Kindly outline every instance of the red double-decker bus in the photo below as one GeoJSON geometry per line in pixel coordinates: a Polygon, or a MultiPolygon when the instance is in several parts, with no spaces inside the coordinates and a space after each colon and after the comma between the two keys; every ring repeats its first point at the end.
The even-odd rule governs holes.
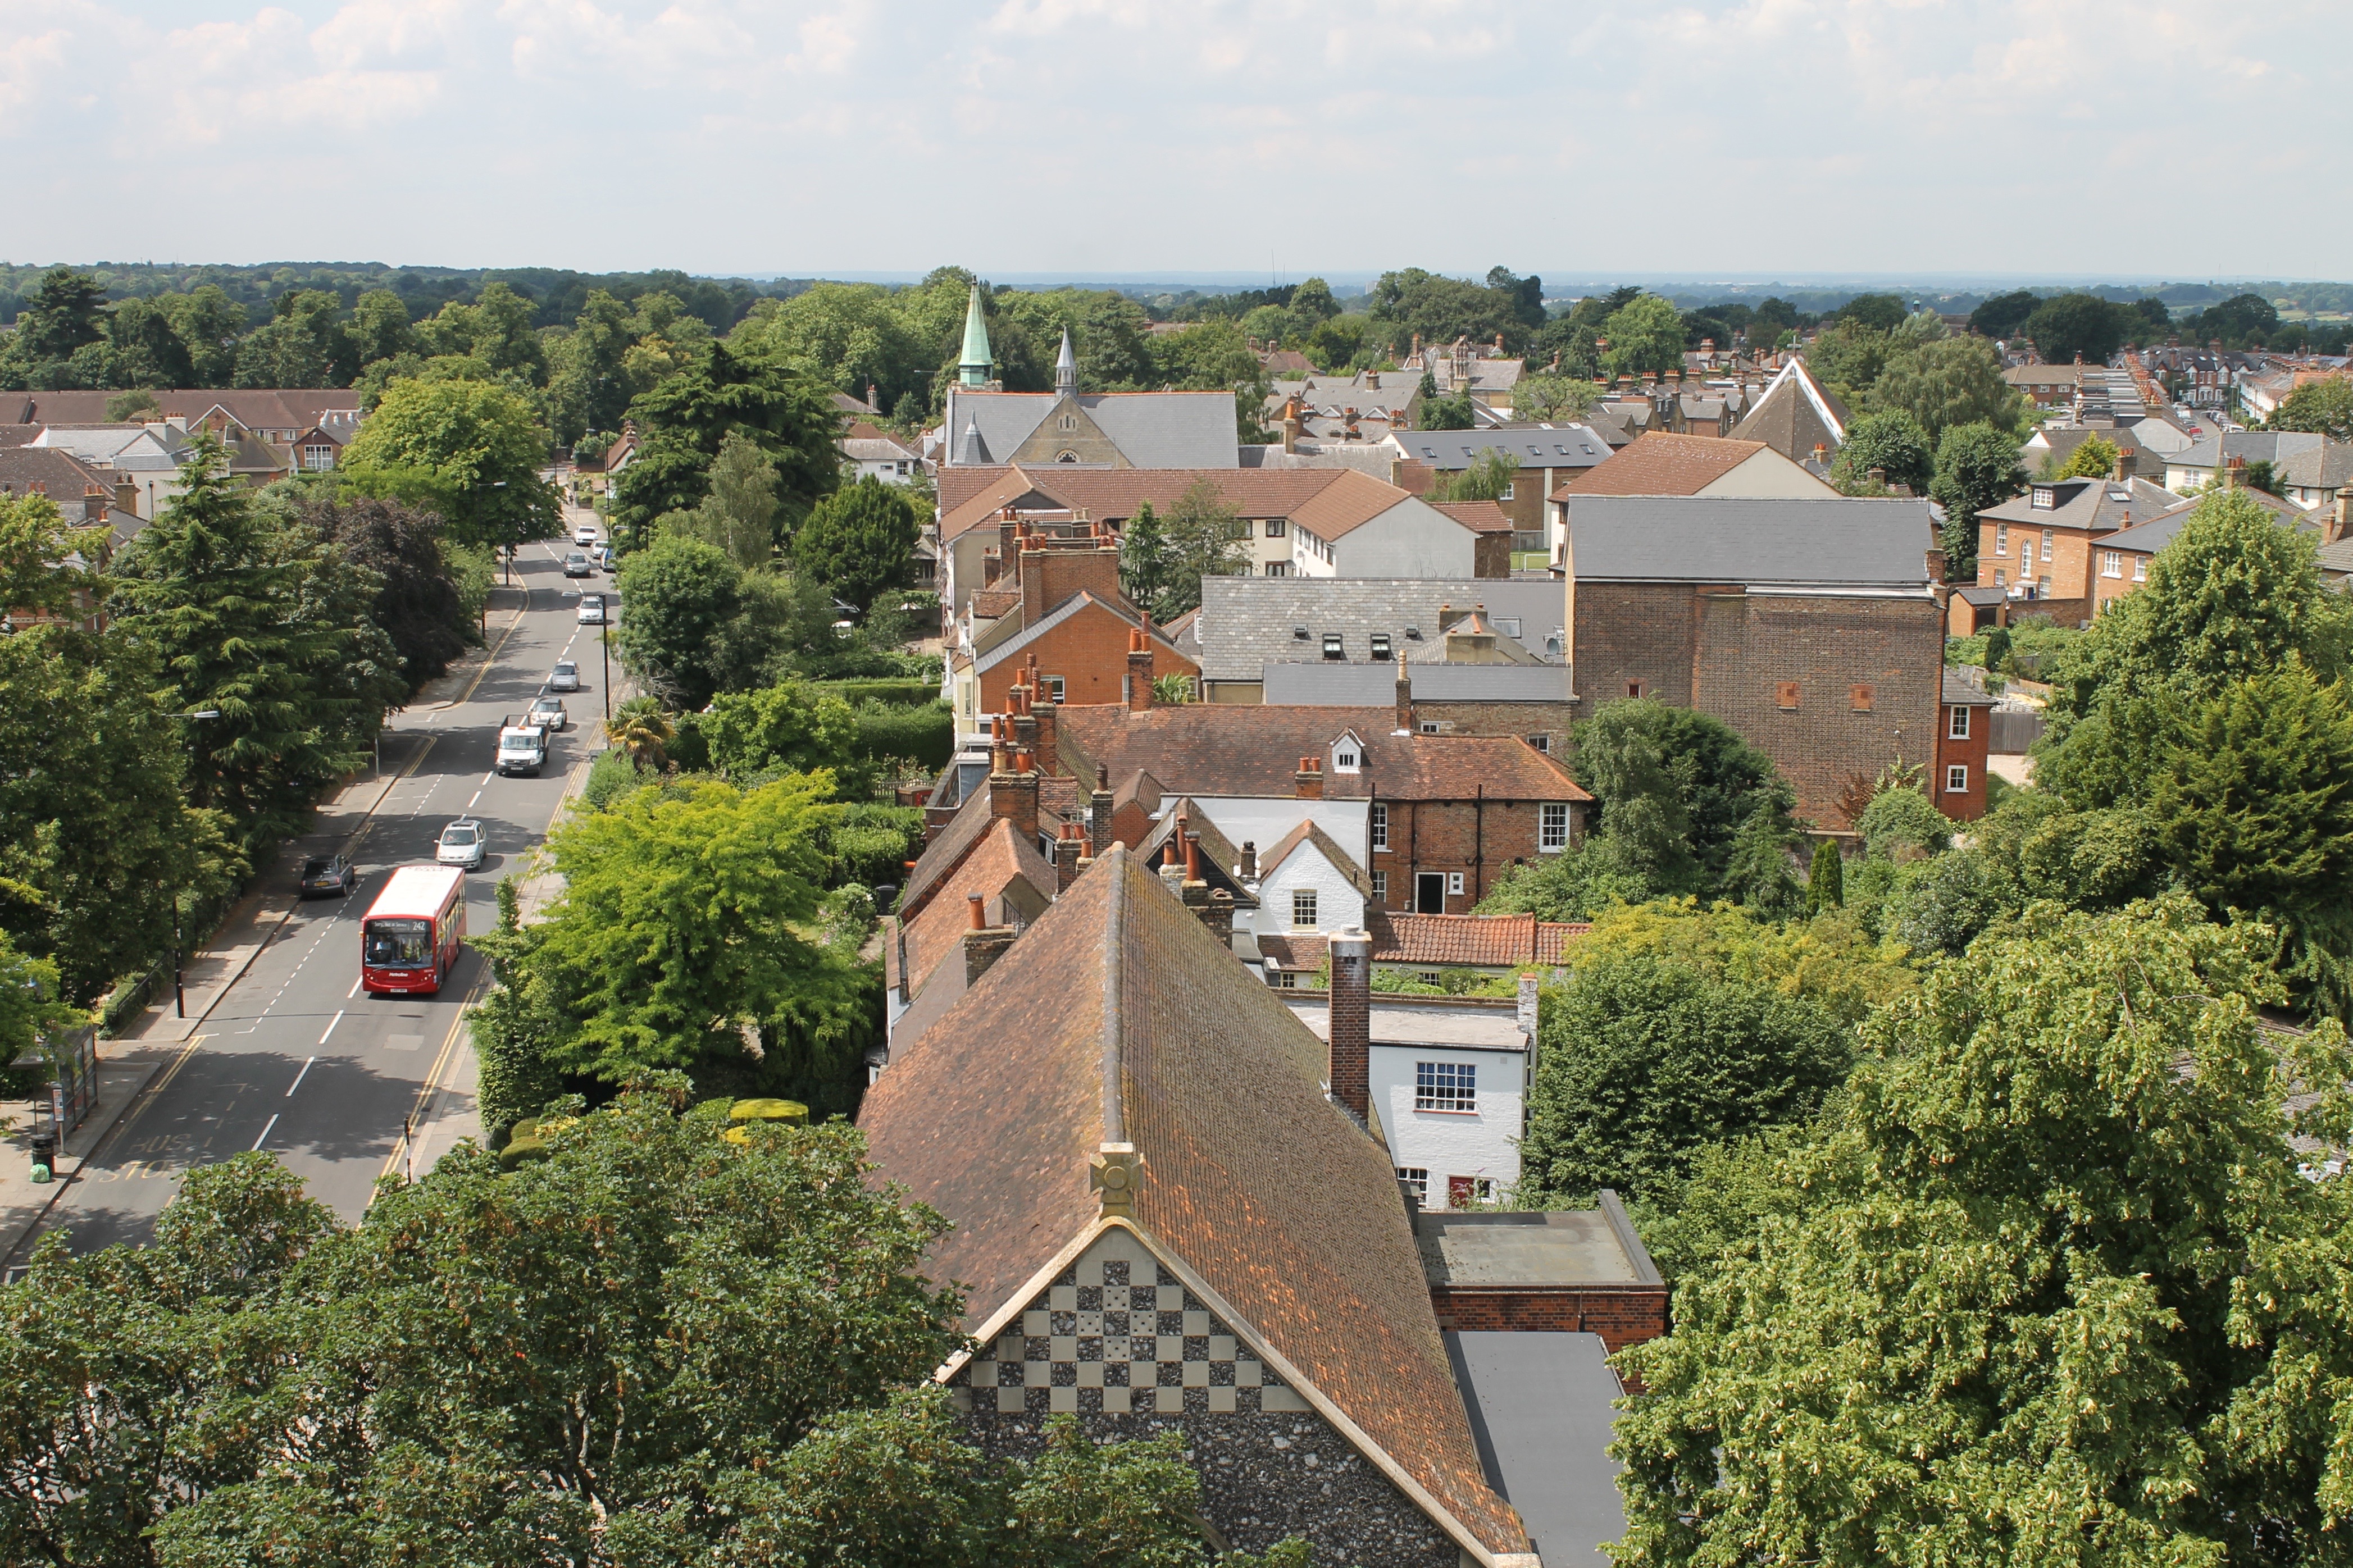
{"type": "Polygon", "coordinates": [[[397,868],[362,921],[362,986],[370,994],[437,993],[456,962],[465,932],[465,875],[462,868],[424,865],[397,868]]]}

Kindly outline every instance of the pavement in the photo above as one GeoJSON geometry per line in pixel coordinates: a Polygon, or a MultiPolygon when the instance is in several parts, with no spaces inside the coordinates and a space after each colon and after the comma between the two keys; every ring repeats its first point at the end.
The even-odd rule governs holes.
{"type": "Polygon", "coordinates": [[[464,1017],[489,983],[486,963],[468,948],[438,996],[370,998],[358,994],[359,920],[395,867],[430,860],[440,827],[459,814],[482,823],[491,852],[468,882],[469,929],[493,929],[498,879],[524,867],[581,781],[601,733],[603,669],[593,629],[575,624],[578,593],[612,591],[609,579],[565,580],[557,542],[526,547],[513,587],[498,591],[489,619],[489,647],[417,695],[385,732],[380,769],[349,783],[320,808],[311,831],[286,845],[202,951],[186,960],[185,1019],[168,992],[101,1050],[99,1105],[69,1142],[58,1182],[33,1188],[19,1149],[0,1149],[0,1278],[13,1277],[43,1234],[62,1233],[74,1251],[146,1238],[188,1169],[253,1148],[271,1152],[347,1222],[363,1215],[382,1176],[426,1171],[434,1157],[481,1131],[474,1103],[475,1066],[464,1017]],[[548,765],[537,778],[499,777],[491,770],[501,720],[528,706],[558,658],[581,663],[584,690],[565,696],[573,723],[554,738],[548,765]],[[293,886],[302,858],[340,848],[353,856],[362,881],[350,898],[300,901],[293,886]]]}

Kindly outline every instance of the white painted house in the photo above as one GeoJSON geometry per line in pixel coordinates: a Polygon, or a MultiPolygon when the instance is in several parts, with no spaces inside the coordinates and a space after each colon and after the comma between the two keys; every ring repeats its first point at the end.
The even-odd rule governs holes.
{"type": "MultiPolygon", "coordinates": [[[[1371,999],[1369,1097],[1399,1179],[1412,1185],[1427,1208],[1461,1208],[1504,1197],[1518,1183],[1527,1089],[1535,1068],[1535,984],[1525,980],[1518,998],[1422,997],[1375,993],[1371,999]]],[[[1328,1039],[1329,999],[1323,993],[1282,992],[1283,999],[1319,1038],[1328,1039]]]]}
{"type": "Polygon", "coordinates": [[[1311,821],[1301,820],[1277,842],[1257,852],[1256,860],[1258,909],[1251,912],[1251,930],[1258,935],[1314,934],[1362,928],[1371,886],[1367,871],[1329,834],[1311,821]]]}

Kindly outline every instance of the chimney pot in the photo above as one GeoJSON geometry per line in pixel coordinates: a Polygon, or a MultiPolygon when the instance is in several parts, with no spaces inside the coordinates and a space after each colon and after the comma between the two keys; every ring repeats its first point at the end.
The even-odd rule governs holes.
{"type": "Polygon", "coordinates": [[[985,930],[987,926],[984,896],[977,893],[967,895],[968,910],[968,929],[976,931],[985,930]]]}

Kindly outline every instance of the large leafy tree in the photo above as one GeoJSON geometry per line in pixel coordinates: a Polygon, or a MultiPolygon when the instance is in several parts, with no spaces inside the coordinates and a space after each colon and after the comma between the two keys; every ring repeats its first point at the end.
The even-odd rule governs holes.
{"type": "Polygon", "coordinates": [[[728,433],[710,471],[709,490],[701,505],[691,512],[668,515],[661,522],[662,531],[703,541],[722,550],[738,565],[748,570],[766,564],[775,557],[777,510],[775,468],[758,446],[740,432],[728,433]]]}
{"type": "Polygon", "coordinates": [[[862,610],[871,608],[884,590],[905,584],[912,573],[921,521],[915,508],[900,489],[870,475],[819,500],[797,531],[792,545],[794,558],[803,571],[840,599],[862,610]]]}
{"type": "Polygon", "coordinates": [[[404,679],[411,688],[440,675],[475,637],[474,626],[442,540],[438,516],[385,499],[316,500],[301,507],[301,521],[341,552],[343,561],[372,574],[378,584],[368,616],[391,641],[404,679]]]}
{"type": "Polygon", "coordinates": [[[2047,363],[2064,364],[2079,355],[2086,363],[2102,364],[2127,340],[2144,335],[2147,323],[2132,306],[2116,304],[2089,293],[2069,292],[2043,300],[2023,321],[2021,331],[2047,363]]]}
{"type": "Polygon", "coordinates": [[[1886,487],[1906,487],[1915,494],[1926,493],[1933,477],[1935,447],[1926,429],[1910,412],[1892,411],[1865,415],[1854,421],[1832,467],[1830,481],[1846,493],[1859,495],[1883,494],[1885,490],[1871,477],[1873,469],[1883,471],[1886,487]]]}
{"type": "Polygon", "coordinates": [[[1971,331],[1989,338],[2000,340],[2010,337],[2042,303],[2042,298],[2027,289],[2018,289],[1987,298],[1973,311],[1969,319],[1971,331]]]}
{"type": "Polygon", "coordinates": [[[13,346],[32,360],[63,360],[85,346],[100,343],[105,336],[105,290],[93,275],[60,266],[44,274],[31,302],[17,323],[13,346]]]}
{"type": "Polygon", "coordinates": [[[1978,536],[1977,514],[2019,494],[2026,479],[2019,454],[2021,446],[2009,430],[1989,423],[1979,422],[1949,426],[1937,440],[1934,470],[1927,494],[1947,510],[1942,535],[1948,579],[1958,582],[1975,582],[1978,536]]]}
{"type": "Polygon", "coordinates": [[[1196,1521],[1200,1489],[1176,1439],[1097,1445],[1062,1421],[1033,1459],[998,1462],[969,1444],[939,1391],[914,1392],[956,1343],[957,1296],[920,1278],[923,1255],[946,1222],[875,1181],[854,1130],[762,1128],[731,1143],[722,1100],[677,1115],[685,1087],[673,1074],[588,1115],[555,1119],[533,1141],[542,1158],[512,1168],[472,1145],[450,1153],[423,1181],[385,1190],[359,1227],[344,1230],[266,1156],[246,1155],[192,1173],[149,1247],[73,1258],[53,1244],[0,1297],[0,1556],[8,1561],[189,1568],[308,1561],[375,1568],[424,1563],[595,1568],[696,1563],[727,1568],[849,1562],[879,1568],[1055,1568],[1118,1563],[1150,1568],[1208,1568],[1196,1521]]]}
{"type": "Polygon", "coordinates": [[[836,440],[842,423],[825,384],[795,365],[744,357],[721,342],[687,368],[666,378],[630,405],[642,440],[639,454],[619,477],[620,522],[641,543],[648,525],[664,513],[691,510],[707,495],[710,468],[729,433],[739,432],[758,445],[776,468],[776,499],[789,527],[839,484],[840,463],[836,440]]]}
{"type": "Polygon", "coordinates": [[[1869,401],[1873,411],[1907,413],[1936,441],[1953,427],[1982,423],[2005,427],[2016,425],[2022,408],[2021,397],[2002,379],[2000,359],[1988,341],[1968,337],[1946,337],[1894,358],[1871,387],[1869,401]]]}
{"type": "Polygon", "coordinates": [[[616,582],[627,609],[619,626],[609,634],[624,662],[642,682],[676,710],[700,710],[723,688],[740,684],[745,574],[718,548],[697,539],[671,536],[626,558],[616,582]]]}
{"type": "Polygon", "coordinates": [[[2338,442],[2353,442],[2353,379],[2340,374],[2306,383],[2292,391],[2270,417],[2267,429],[2323,434],[2338,442]]]}
{"type": "Polygon", "coordinates": [[[562,521],[555,490],[540,478],[547,440],[529,405],[518,393],[487,380],[395,379],[343,457],[356,489],[400,496],[439,511],[460,543],[502,548],[557,534],[562,521]]]}
{"type": "Polygon", "coordinates": [[[1647,372],[1660,374],[1682,367],[1684,336],[1681,316],[1671,302],[1659,296],[1644,293],[1613,310],[1600,324],[1600,334],[1608,342],[1602,353],[1603,366],[1610,375],[1638,375],[1647,372]]]}
{"type": "Polygon", "coordinates": [[[1741,1186],[1748,1219],[1722,1225],[1725,1249],[1677,1290],[1674,1331],[1626,1356],[1646,1385],[1617,1426],[1628,1522],[1620,1562],[2109,1565],[2324,1561],[2344,1514],[2347,1322],[2336,1292],[2295,1288],[2343,1248],[2344,1185],[2301,1180],[2283,1101],[2295,1081],[2328,1086],[2318,1123],[2344,1137],[2341,1088],[2353,1074],[2341,1030],[2285,1041],[2262,1028],[2256,1009],[2279,998],[2254,933],[2213,926],[2186,900],[2097,917],[2043,906],[1930,973],[1920,998],[1876,1014],[1863,1028],[1864,1058],[1817,1133],[1767,1156],[1765,1179],[1741,1186]]]}
{"type": "Polygon", "coordinates": [[[272,319],[242,341],[238,350],[235,379],[239,387],[301,387],[349,385],[362,363],[342,321],[341,302],[334,293],[314,289],[290,289],[277,300],[272,319]]]}
{"type": "Polygon", "coordinates": [[[385,709],[403,689],[388,665],[397,657],[364,615],[375,584],[323,549],[307,530],[281,528],[255,505],[250,491],[222,471],[217,447],[200,440],[179,473],[183,490],[121,557],[117,595],[126,632],[154,653],[174,712],[212,716],[186,719],[187,790],[193,805],[224,811],[248,842],[259,847],[296,830],[317,789],[358,765],[385,709]]]}
{"type": "Polygon", "coordinates": [[[1852,1063],[1852,1032],[1812,1002],[1704,973],[1697,968],[1651,955],[1582,960],[1568,984],[1548,995],[1541,1024],[1540,1064],[1529,1098],[1527,1130],[1522,1147],[1522,1197],[1578,1198],[1606,1185],[1638,1198],[1685,1173],[1694,1153],[1704,1146],[1809,1117],[1852,1063]]]}

